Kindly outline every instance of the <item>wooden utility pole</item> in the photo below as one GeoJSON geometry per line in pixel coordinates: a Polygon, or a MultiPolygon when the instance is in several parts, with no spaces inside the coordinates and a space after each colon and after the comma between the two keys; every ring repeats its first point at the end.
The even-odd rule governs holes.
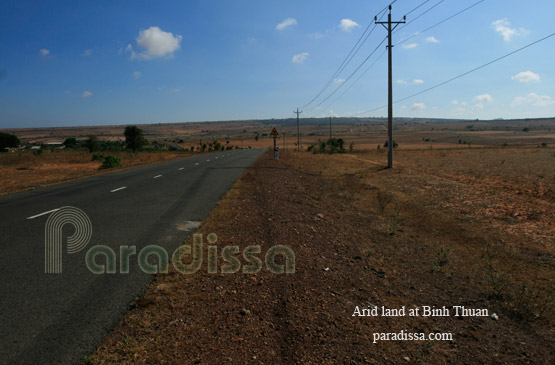
{"type": "Polygon", "coordinates": [[[403,17],[403,21],[393,22],[391,20],[391,10],[392,8],[390,4],[389,7],[388,22],[377,22],[377,15],[375,18],[375,24],[382,24],[388,32],[388,101],[388,168],[393,168],[393,135],[392,131],[393,115],[392,77],[392,31],[400,24],[404,24],[407,16],[403,17]]]}
{"type": "Polygon", "coordinates": [[[298,107],[296,111],[293,112],[297,114],[297,133],[298,139],[297,146],[297,150],[300,151],[300,135],[299,118],[299,114],[303,112],[298,110],[300,109],[298,107]]]}

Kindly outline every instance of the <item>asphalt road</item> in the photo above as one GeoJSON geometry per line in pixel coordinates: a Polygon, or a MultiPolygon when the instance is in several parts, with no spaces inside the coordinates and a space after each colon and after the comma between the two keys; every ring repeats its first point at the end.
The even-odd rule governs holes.
{"type": "MultiPolygon", "coordinates": [[[[158,245],[165,248],[169,255],[193,232],[187,228],[203,220],[248,166],[262,154],[263,150],[237,150],[198,156],[127,170],[0,197],[0,327],[0,363],[36,364],[41,363],[74,363],[83,361],[85,355],[94,351],[106,334],[129,308],[130,304],[152,280],[153,276],[142,272],[137,263],[137,255],[131,256],[129,274],[120,273],[120,246],[136,246],[137,254],[146,245],[158,245]],[[52,211],[65,206],[77,207],[87,214],[92,224],[92,237],[85,249],[73,254],[66,253],[66,239],[75,232],[71,225],[63,226],[62,274],[45,274],[45,224],[52,211]],[[117,272],[113,274],[93,274],[85,265],[85,255],[89,248],[96,245],[108,245],[117,255],[117,272]]],[[[96,261],[100,263],[105,261],[99,256],[96,261]]]]}

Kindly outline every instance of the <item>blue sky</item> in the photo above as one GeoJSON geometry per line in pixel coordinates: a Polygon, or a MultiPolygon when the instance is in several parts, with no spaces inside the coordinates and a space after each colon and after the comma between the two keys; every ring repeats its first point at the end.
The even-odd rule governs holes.
{"type": "MultiPolygon", "coordinates": [[[[25,1],[3,0],[0,4],[0,128],[251,119],[294,117],[293,110],[311,100],[329,80],[372,20],[391,1],[261,0],[117,1],[25,1]]],[[[414,35],[476,2],[472,0],[430,0],[406,17],[409,22],[428,9],[433,8],[406,26],[400,26],[393,37],[393,44],[414,37],[394,47],[394,100],[400,99],[474,68],[554,32],[555,1],[547,0],[528,2],[520,0],[486,0],[456,17],[426,32],[414,35]]],[[[394,116],[486,119],[493,118],[555,117],[555,36],[519,53],[446,85],[395,105],[394,116]]],[[[387,116],[386,108],[363,113],[387,103],[387,60],[384,43],[348,82],[344,81],[386,36],[386,30],[378,25],[343,72],[334,78],[329,88],[313,103],[304,108],[303,116],[350,116],[387,116]],[[312,108],[342,84],[341,88],[318,108],[312,108]]],[[[393,5],[393,19],[397,20],[426,0],[398,0],[393,5]]]]}

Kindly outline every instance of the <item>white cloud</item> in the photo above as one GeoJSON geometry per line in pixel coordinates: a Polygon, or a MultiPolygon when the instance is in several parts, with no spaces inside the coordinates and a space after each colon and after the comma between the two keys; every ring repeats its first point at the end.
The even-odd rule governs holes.
{"type": "Polygon", "coordinates": [[[93,93],[89,91],[85,91],[81,94],[81,98],[85,99],[90,97],[94,94],[93,93]]]}
{"type": "Polygon", "coordinates": [[[346,80],[341,78],[338,78],[334,79],[334,82],[338,84],[340,84],[346,81],[346,80]]]}
{"type": "Polygon", "coordinates": [[[83,56],[91,56],[93,51],[91,49],[87,49],[80,55],[83,56]]]}
{"type": "Polygon", "coordinates": [[[438,41],[434,36],[430,36],[426,38],[425,41],[429,43],[439,43],[439,39],[438,41]]]}
{"type": "Polygon", "coordinates": [[[413,79],[412,82],[409,83],[408,81],[401,79],[399,79],[395,81],[399,84],[406,85],[410,84],[414,85],[423,84],[424,82],[423,80],[419,79],[413,79]]]}
{"type": "Polygon", "coordinates": [[[51,52],[49,51],[51,50],[45,49],[41,49],[39,52],[41,55],[47,57],[45,56],[49,56],[51,52]]]}
{"type": "Polygon", "coordinates": [[[484,94],[476,96],[474,100],[477,102],[474,106],[475,109],[483,109],[484,107],[484,103],[489,102],[491,102],[493,99],[491,95],[489,94],[484,94]]]}
{"type": "Polygon", "coordinates": [[[350,19],[341,19],[341,21],[339,27],[344,31],[350,31],[354,28],[359,27],[360,25],[354,21],[350,19]]]}
{"type": "Polygon", "coordinates": [[[409,44],[403,45],[403,48],[408,49],[416,48],[418,45],[418,43],[411,43],[409,44]]]}
{"type": "Polygon", "coordinates": [[[297,24],[297,20],[293,18],[287,18],[277,25],[275,29],[278,30],[282,30],[286,28],[297,24]]]}
{"type": "Polygon", "coordinates": [[[330,109],[330,110],[327,116],[330,117],[328,116],[335,117],[339,117],[339,116],[336,112],[335,113],[333,109],[330,109]]]}
{"type": "Polygon", "coordinates": [[[539,74],[537,74],[531,71],[525,71],[517,74],[511,77],[512,80],[517,80],[518,82],[525,83],[533,81],[535,81],[539,82],[540,78],[539,74]]]}
{"type": "Polygon", "coordinates": [[[530,32],[523,28],[512,28],[510,22],[505,18],[492,22],[492,26],[494,30],[503,36],[504,41],[510,42],[512,37],[515,36],[526,35],[530,32]]]}
{"type": "Polygon", "coordinates": [[[325,35],[325,34],[320,32],[316,32],[312,34],[309,36],[315,39],[318,40],[324,37],[325,35]]]}
{"type": "Polygon", "coordinates": [[[293,63],[302,64],[306,60],[310,53],[304,52],[303,53],[297,54],[293,56],[291,62],[293,63]]]}
{"type": "Polygon", "coordinates": [[[450,102],[454,105],[459,105],[459,101],[457,100],[453,100],[450,102]]]}
{"type": "Polygon", "coordinates": [[[136,54],[131,44],[127,44],[129,45],[125,48],[125,52],[130,52],[130,58],[133,59],[136,57],[136,54]]]}
{"type": "Polygon", "coordinates": [[[142,77],[142,73],[138,71],[134,71],[136,72],[133,72],[133,77],[136,79],[140,79],[138,78],[142,77]]]}
{"type": "Polygon", "coordinates": [[[548,96],[542,96],[535,93],[529,93],[526,97],[520,96],[515,97],[512,102],[510,106],[514,107],[518,106],[524,103],[527,103],[533,106],[538,107],[543,107],[555,104],[555,100],[553,100],[548,96]]]}
{"type": "Polygon", "coordinates": [[[493,99],[491,95],[489,94],[483,94],[475,97],[475,101],[482,103],[485,102],[491,102],[493,99]]]}
{"type": "Polygon", "coordinates": [[[131,59],[138,58],[146,60],[154,58],[160,58],[162,57],[169,58],[173,57],[173,53],[180,48],[180,43],[182,39],[181,35],[174,36],[172,33],[163,31],[159,27],[153,26],[145,30],[141,30],[138,37],[136,39],[137,46],[145,50],[137,54],[130,43],[126,48],[125,51],[131,53],[131,59]]]}
{"type": "Polygon", "coordinates": [[[410,108],[411,111],[417,111],[426,109],[426,105],[423,103],[414,103],[410,108]]]}

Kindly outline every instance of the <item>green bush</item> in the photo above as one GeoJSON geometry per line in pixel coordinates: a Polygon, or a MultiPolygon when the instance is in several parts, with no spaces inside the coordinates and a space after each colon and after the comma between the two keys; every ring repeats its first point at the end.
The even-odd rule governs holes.
{"type": "Polygon", "coordinates": [[[92,159],[92,161],[101,161],[106,157],[102,154],[93,154],[92,159]]]}
{"type": "Polygon", "coordinates": [[[110,168],[117,167],[121,166],[121,159],[110,155],[109,155],[105,157],[103,162],[99,169],[106,169],[110,168]]]}
{"type": "Polygon", "coordinates": [[[2,152],[8,148],[14,148],[19,146],[20,142],[17,136],[6,133],[0,132],[0,152],[2,152]]]}

